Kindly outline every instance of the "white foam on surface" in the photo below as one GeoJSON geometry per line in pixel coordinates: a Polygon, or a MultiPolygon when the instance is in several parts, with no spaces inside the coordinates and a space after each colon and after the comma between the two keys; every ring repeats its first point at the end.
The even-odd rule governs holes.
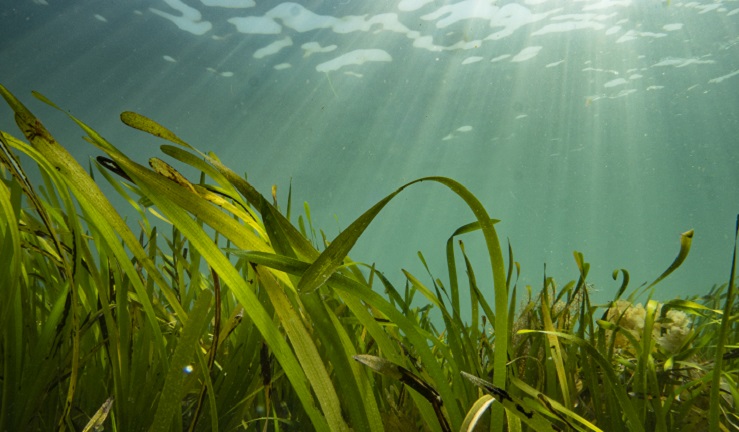
{"type": "Polygon", "coordinates": [[[634,89],[625,89],[615,94],[611,95],[608,96],[609,99],[615,99],[623,97],[625,97],[636,92],[638,90],[634,89]]]}
{"type": "Polygon", "coordinates": [[[276,41],[254,52],[253,57],[258,59],[273,55],[277,53],[284,48],[293,45],[292,39],[289,36],[284,38],[276,41]]]}
{"type": "Polygon", "coordinates": [[[527,47],[523,49],[516,55],[511,59],[511,62],[521,62],[529,60],[537,56],[542,48],[541,46],[530,46],[532,47],[527,47]]]}
{"type": "Polygon", "coordinates": [[[381,30],[404,33],[408,33],[409,29],[399,21],[397,14],[393,13],[386,13],[370,16],[351,16],[337,17],[317,14],[296,3],[286,2],[278,5],[261,16],[234,17],[227,21],[234,25],[239,32],[249,34],[264,34],[265,29],[273,31],[278,28],[286,27],[301,33],[323,29],[330,29],[339,34],[343,34],[360,31],[381,30]]]}
{"type": "Polygon", "coordinates": [[[324,53],[333,51],[338,48],[337,45],[330,45],[323,47],[317,42],[310,42],[304,43],[301,47],[304,51],[303,57],[306,58],[313,54],[318,53],[324,53]]]}
{"type": "Polygon", "coordinates": [[[538,30],[532,33],[532,36],[537,36],[552,33],[558,33],[584,29],[600,30],[606,27],[604,24],[591,21],[569,21],[567,22],[549,24],[538,30]]]}
{"type": "Polygon", "coordinates": [[[359,49],[347,53],[326,62],[320,64],[315,67],[318,72],[327,72],[334,71],[346,66],[355,65],[360,65],[366,62],[389,62],[393,60],[390,54],[383,50],[379,49],[359,49]]]}
{"type": "Polygon", "coordinates": [[[235,26],[238,32],[248,34],[278,34],[282,32],[282,26],[274,20],[267,17],[250,16],[248,17],[234,17],[227,20],[227,21],[235,26]]]}
{"type": "Polygon", "coordinates": [[[280,19],[286,27],[290,28],[298,32],[302,33],[318,29],[329,28],[339,20],[338,17],[319,15],[305,8],[301,5],[296,3],[282,3],[269,11],[266,16],[273,19],[280,19]]]}
{"type": "Polygon", "coordinates": [[[722,5],[722,3],[718,2],[707,4],[703,4],[696,2],[690,2],[684,6],[700,10],[699,14],[705,14],[705,13],[719,9],[722,5]]]}
{"type": "Polygon", "coordinates": [[[256,6],[255,0],[200,0],[203,5],[212,7],[235,8],[250,8],[256,6]]]}
{"type": "Polygon", "coordinates": [[[616,43],[621,43],[637,39],[641,37],[660,38],[668,36],[666,33],[642,32],[633,30],[629,30],[616,41],[616,43]]]}
{"type": "Polygon", "coordinates": [[[600,72],[607,73],[615,75],[619,75],[619,72],[614,70],[608,70],[600,68],[587,67],[582,69],[583,72],[590,72],[588,71],[596,72],[600,72]]]}
{"type": "Polygon", "coordinates": [[[626,79],[622,78],[618,78],[609,81],[604,84],[604,87],[608,88],[615,87],[621,85],[627,84],[628,82],[626,79]]]}
{"type": "Polygon", "coordinates": [[[662,27],[663,30],[668,31],[677,31],[682,29],[683,28],[683,24],[681,23],[674,23],[670,24],[667,24],[662,27]]]}
{"type": "MultiPolygon", "coordinates": [[[[624,68],[619,72],[600,68],[606,64],[602,57],[593,57],[582,70],[585,75],[608,88],[622,86],[632,80],[653,78],[650,67],[676,68],[725,62],[719,50],[731,49],[739,43],[739,39],[719,42],[718,52],[689,58],[666,57],[655,63],[641,52],[647,44],[658,44],[657,39],[686,37],[682,31],[691,26],[690,21],[680,22],[677,14],[666,15],[662,20],[648,23],[631,20],[633,9],[638,6],[638,0],[576,0],[572,2],[555,2],[551,0],[526,0],[503,4],[497,0],[458,0],[445,4],[431,0],[400,0],[386,6],[368,9],[361,15],[341,15],[343,0],[317,14],[308,3],[293,1],[269,4],[259,10],[246,10],[257,6],[256,0],[159,0],[160,9],[150,8],[151,12],[174,23],[178,28],[196,35],[208,33],[214,26],[202,17],[220,16],[240,33],[259,36],[265,45],[254,52],[253,59],[264,59],[286,50],[292,59],[301,56],[320,72],[328,72],[367,62],[391,62],[392,58],[386,48],[400,46],[400,50],[411,47],[432,52],[441,52],[473,50],[474,55],[463,56],[435,57],[436,62],[450,61],[468,65],[488,59],[492,64],[503,60],[518,63],[530,60],[539,55],[543,46],[524,46],[530,43],[546,43],[548,35],[574,32],[583,33],[576,38],[607,38],[606,44],[629,43],[630,58],[639,59],[638,67],[624,68]],[[356,41],[367,42],[368,49],[351,50],[356,41]],[[290,48],[293,44],[291,37],[305,41],[299,48],[290,48]],[[595,80],[593,72],[616,75],[595,80]],[[344,34],[366,33],[347,39],[344,34]],[[215,14],[203,8],[220,8],[215,14]],[[243,9],[232,13],[222,9],[243,9]]],[[[674,3],[673,7],[682,13],[702,14],[713,12],[722,17],[739,14],[739,8],[728,8],[726,0],[700,2],[674,3]]],[[[561,54],[542,66],[548,69],[561,65],[565,60],[561,54]]],[[[265,65],[279,71],[292,68],[293,64],[285,62],[265,65]]],[[[718,72],[728,74],[714,78],[710,82],[719,83],[735,75],[725,69],[718,72]]],[[[234,37],[232,33],[220,31],[223,36],[213,35],[214,40],[234,37]]],[[[345,74],[356,78],[363,75],[353,70],[344,70],[345,74]]],[[[602,99],[624,97],[621,91],[615,95],[602,95],[602,99]]],[[[663,55],[671,55],[674,51],[668,44],[663,55]]],[[[106,17],[95,14],[97,21],[106,22],[106,17]]],[[[173,57],[163,56],[167,62],[178,62],[173,57]]],[[[651,85],[648,89],[655,90],[663,86],[651,85]]],[[[625,95],[632,94],[633,89],[627,89],[625,95]]]]}
{"type": "Polygon", "coordinates": [[[630,41],[635,40],[638,38],[638,32],[637,32],[633,30],[629,30],[618,39],[617,39],[616,43],[622,43],[630,41]]]}
{"type": "Polygon", "coordinates": [[[715,78],[709,80],[708,83],[712,83],[715,84],[720,83],[725,80],[733,77],[739,75],[739,69],[728,74],[715,78]]]}
{"type": "Polygon", "coordinates": [[[535,14],[528,9],[520,5],[514,3],[510,3],[503,6],[490,19],[490,26],[494,28],[497,27],[502,27],[503,29],[488,36],[485,40],[498,40],[511,35],[522,27],[545,19],[550,15],[557,12],[556,10],[547,13],[535,14]]]}
{"type": "Polygon", "coordinates": [[[659,62],[653,65],[652,67],[662,67],[671,66],[679,68],[685,67],[690,65],[699,64],[712,64],[716,62],[713,60],[702,60],[699,58],[675,58],[669,57],[663,59],[659,62]]]}
{"type": "Polygon", "coordinates": [[[433,0],[401,0],[398,5],[398,10],[406,12],[414,11],[419,9],[429,3],[433,3],[433,0]]]}
{"type": "Polygon", "coordinates": [[[551,21],[570,21],[574,20],[579,21],[585,21],[594,19],[600,15],[592,13],[590,14],[568,14],[558,15],[551,17],[551,21]]]}
{"type": "Polygon", "coordinates": [[[464,65],[469,64],[476,63],[484,59],[480,56],[471,56],[464,59],[461,64],[464,65]]]}
{"type": "Polygon", "coordinates": [[[433,12],[422,16],[421,19],[431,21],[436,21],[436,28],[445,28],[460,21],[475,19],[479,19],[490,20],[500,8],[494,5],[494,0],[464,0],[459,2],[442,6],[433,12]]]}
{"type": "Polygon", "coordinates": [[[247,34],[263,34],[264,29],[274,29],[278,28],[282,29],[282,25],[277,22],[278,19],[286,26],[300,32],[305,32],[318,29],[330,27],[330,23],[337,18],[318,15],[306,9],[302,5],[288,2],[282,3],[268,11],[264,16],[257,16],[237,17],[227,20],[236,26],[237,31],[247,34]]]}
{"type": "Polygon", "coordinates": [[[202,16],[199,10],[185,4],[179,0],[162,0],[173,9],[177,10],[181,15],[178,16],[153,8],[148,9],[153,13],[158,15],[172,22],[180,29],[196,35],[203,35],[212,29],[212,24],[208,21],[202,21],[202,16]]]}
{"type": "Polygon", "coordinates": [[[640,31],[639,36],[643,37],[660,38],[665,37],[668,35],[664,33],[646,32],[641,32],[640,31]]]}
{"type": "Polygon", "coordinates": [[[583,11],[601,10],[616,7],[627,7],[632,4],[632,0],[601,0],[601,1],[593,3],[583,7],[583,11]]]}
{"type": "MultiPolygon", "coordinates": [[[[495,0],[465,0],[454,4],[445,5],[430,13],[421,16],[421,20],[434,21],[436,28],[445,28],[462,21],[475,20],[481,20],[488,21],[490,28],[503,28],[488,35],[484,40],[499,40],[511,35],[517,30],[524,26],[544,19],[552,13],[535,14],[529,9],[521,5],[513,3],[506,4],[500,7],[494,5],[495,0]]],[[[451,46],[441,47],[435,45],[426,38],[423,45],[434,50],[447,49],[470,49],[469,45],[461,41],[451,46]]],[[[419,37],[430,38],[427,36],[417,36],[409,34],[413,38],[419,37]]]]}
{"type": "Polygon", "coordinates": [[[442,138],[442,141],[447,141],[456,138],[455,132],[467,133],[473,130],[473,127],[470,125],[464,125],[459,127],[442,138]]]}

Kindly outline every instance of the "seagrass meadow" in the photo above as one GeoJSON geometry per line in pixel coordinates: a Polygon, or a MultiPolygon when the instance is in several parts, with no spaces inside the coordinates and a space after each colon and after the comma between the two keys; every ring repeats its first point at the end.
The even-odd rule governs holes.
{"type": "MultiPolygon", "coordinates": [[[[703,296],[657,302],[653,289],[688,257],[694,231],[681,234],[675,260],[653,283],[632,287],[626,269],[612,275],[621,285],[614,299],[604,304],[591,304],[587,262],[581,253],[573,253],[579,273],[563,285],[545,276],[540,287],[517,287],[519,268],[510,247],[502,247],[492,217],[478,199],[461,184],[446,177],[426,177],[407,183],[377,202],[332,240],[316,233],[308,211],[296,217],[289,198],[280,204],[276,190],[265,196],[211,153],[202,153],[159,124],[131,111],[120,115],[124,124],[161,139],[162,160],[153,154],[148,167],[137,164],[80,119],[69,117],[84,133],[94,158],[85,170],[26,107],[4,87],[0,87],[24,139],[0,131],[0,384],[0,429],[4,431],[399,431],[739,431],[739,332],[733,256],[729,273],[703,296]],[[472,218],[461,222],[446,244],[448,281],[436,277],[433,267],[424,276],[405,272],[406,284],[397,287],[372,265],[353,261],[347,255],[368,226],[398,194],[418,193],[431,182],[446,186],[450,204],[468,207],[472,218]],[[490,267],[474,269],[463,244],[470,235],[483,237],[490,267]],[[127,222],[100,189],[107,182],[140,216],[127,222]],[[30,181],[25,164],[34,164],[40,173],[40,186],[30,181]],[[476,274],[492,273],[493,286],[477,285],[476,274]],[[201,172],[198,178],[183,176],[184,168],[201,172]],[[469,311],[459,307],[463,296],[471,298],[469,311]],[[441,326],[430,318],[440,313],[441,326]]],[[[58,110],[41,94],[33,95],[58,110]]]]}

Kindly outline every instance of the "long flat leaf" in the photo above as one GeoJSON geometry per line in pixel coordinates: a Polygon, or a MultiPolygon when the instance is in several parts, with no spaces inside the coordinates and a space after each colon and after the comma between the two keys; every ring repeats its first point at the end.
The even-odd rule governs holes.
{"type": "Polygon", "coordinates": [[[321,431],[330,430],[326,419],[315,406],[315,401],[307,384],[309,381],[303,369],[271,317],[262,306],[258,297],[236,269],[202,229],[200,225],[178,205],[169,199],[169,195],[157,190],[156,186],[161,183],[157,181],[152,183],[140,182],[141,188],[163,212],[199,252],[203,258],[229,288],[266,341],[291,383],[295,392],[301,401],[316,430],[321,431]]]}
{"type": "Polygon", "coordinates": [[[442,400],[437,392],[432,386],[417,375],[405,368],[388,360],[376,356],[363,354],[354,356],[355,360],[366,365],[376,372],[397,380],[412,388],[420,394],[431,403],[442,431],[451,432],[450,427],[442,409],[442,400]]]}
{"type": "MultiPolygon", "coordinates": [[[[66,184],[72,189],[81,207],[91,219],[87,222],[94,224],[122,267],[125,273],[129,275],[139,297],[152,330],[159,340],[163,339],[149,296],[129,258],[120,243],[121,238],[151,276],[157,278],[162,288],[166,292],[167,283],[150,260],[125,222],[86,172],[68,152],[54,140],[32,113],[4,87],[0,84],[0,93],[15,112],[17,123],[31,143],[31,148],[36,152],[32,157],[57,179],[58,184],[66,184]]],[[[69,117],[87,132],[98,145],[109,150],[114,148],[94,131],[75,118],[69,117]]],[[[176,301],[172,306],[180,316],[185,317],[185,313],[176,301]]],[[[46,102],[59,109],[56,105],[41,97],[46,102]]],[[[24,150],[27,154],[31,153],[28,148],[24,150]]],[[[166,358],[162,347],[162,358],[166,358]]]]}
{"type": "MultiPolygon", "coordinates": [[[[631,401],[630,397],[623,386],[621,385],[611,364],[598,350],[598,349],[589,342],[576,336],[567,333],[532,330],[522,330],[518,332],[522,334],[529,333],[535,333],[550,334],[574,343],[583,348],[588,352],[589,356],[601,369],[606,383],[606,388],[610,389],[616,398],[620,406],[621,411],[631,431],[636,432],[644,432],[644,426],[640,420],[637,412],[631,401]]],[[[626,336],[629,336],[627,332],[626,336]]]]}
{"type": "Polygon", "coordinates": [[[299,361],[317,396],[332,431],[348,431],[348,427],[341,416],[341,405],[336,391],[315,345],[296,310],[292,306],[289,300],[270,272],[266,272],[257,267],[257,273],[263,286],[264,286],[277,313],[299,361]]]}
{"type": "MultiPolygon", "coordinates": [[[[443,400],[457,400],[456,395],[449,384],[445,373],[440,366],[435,355],[429,347],[429,342],[441,344],[438,339],[418,326],[416,322],[398,310],[384,297],[367,286],[340,273],[335,273],[328,282],[330,287],[335,290],[343,297],[349,306],[360,301],[370,305],[382,313],[402,331],[417,351],[427,374],[431,377],[431,381],[443,400]]],[[[265,254],[244,254],[245,258],[256,263],[268,266],[274,266],[275,269],[301,275],[309,266],[308,264],[288,257],[273,257],[265,260],[265,254]]],[[[452,426],[456,430],[461,425],[462,417],[458,404],[448,403],[447,408],[452,426]],[[458,413],[460,417],[457,423],[452,413],[458,413]]],[[[372,335],[382,341],[386,336],[376,333],[372,335]]],[[[394,350],[386,349],[382,352],[398,355],[394,350]]],[[[391,359],[395,362],[401,361],[400,356],[391,359]]]]}
{"type": "Polygon", "coordinates": [[[716,350],[712,374],[710,403],[709,414],[709,431],[714,432],[719,431],[721,426],[719,421],[720,407],[720,397],[722,376],[724,359],[724,350],[729,335],[732,322],[731,314],[733,310],[733,304],[735,300],[735,282],[737,258],[737,243],[739,239],[739,215],[737,215],[735,228],[733,254],[730,273],[723,314],[718,334],[716,350]]]}
{"type": "Polygon", "coordinates": [[[205,290],[200,292],[195,304],[184,326],[171,359],[169,367],[156,412],[150,431],[155,432],[168,432],[171,428],[175,413],[180,409],[182,402],[182,386],[186,375],[185,368],[194,361],[195,350],[199,348],[199,340],[207,323],[208,313],[211,305],[212,295],[210,291],[205,290]]]}
{"type": "MultiPolygon", "coordinates": [[[[502,389],[506,385],[508,353],[508,291],[506,281],[506,275],[502,252],[493,221],[477,198],[458,182],[444,177],[425,177],[407,183],[381,200],[364,213],[339,234],[304,273],[298,286],[298,290],[303,293],[312,292],[326,282],[341,265],[351,249],[372,221],[391,200],[406,188],[414,184],[426,181],[437,182],[447,187],[464,200],[475,216],[480,225],[486,244],[492,269],[494,285],[496,346],[504,348],[494,350],[494,383],[502,389]]],[[[462,421],[462,414],[459,410],[449,407],[453,427],[458,427],[462,421]]],[[[502,411],[493,408],[494,430],[502,430],[502,411]]]]}
{"type": "Polygon", "coordinates": [[[538,412],[529,407],[527,403],[517,397],[510,394],[506,391],[480,378],[462,371],[463,376],[472,383],[486,391],[505,407],[508,413],[513,415],[529,426],[535,431],[540,432],[558,432],[559,428],[555,428],[547,419],[538,412]]]}

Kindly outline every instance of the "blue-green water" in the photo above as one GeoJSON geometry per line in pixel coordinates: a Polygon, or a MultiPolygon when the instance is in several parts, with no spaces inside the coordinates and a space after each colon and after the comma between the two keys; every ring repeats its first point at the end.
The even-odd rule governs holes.
{"type": "MultiPolygon", "coordinates": [[[[0,81],[25,101],[84,165],[96,152],[66,118],[31,100],[30,90],[39,91],[84,120],[141,162],[158,153],[156,140],[126,128],[117,121],[119,111],[134,110],[156,119],[198,148],[213,151],[267,194],[276,183],[283,203],[292,178],[294,205],[309,201],[315,225],[333,237],[364,210],[405,182],[425,175],[446,175],[466,184],[501,222],[497,226],[502,240],[509,239],[522,269],[520,284],[540,285],[545,262],[548,274],[563,283],[578,276],[572,253],[578,249],[593,265],[590,277],[602,301],[612,296],[619,284],[611,279],[613,269],[629,268],[634,286],[656,278],[677,256],[680,233],[695,228],[694,247],[685,265],[659,286],[657,297],[698,294],[728,279],[735,218],[739,205],[739,1],[547,1],[309,1],[298,3],[202,0],[132,1],[118,2],[34,0],[3,7],[0,17],[0,81]]],[[[402,282],[401,267],[425,276],[415,252],[422,251],[437,277],[445,277],[444,243],[455,228],[473,219],[460,200],[440,186],[422,184],[403,192],[374,223],[351,256],[375,263],[397,282],[402,282]]],[[[478,257],[477,274],[485,290],[490,284],[480,239],[466,238],[471,254],[478,257]]],[[[8,108],[1,107],[0,127],[15,130],[8,108]]]]}

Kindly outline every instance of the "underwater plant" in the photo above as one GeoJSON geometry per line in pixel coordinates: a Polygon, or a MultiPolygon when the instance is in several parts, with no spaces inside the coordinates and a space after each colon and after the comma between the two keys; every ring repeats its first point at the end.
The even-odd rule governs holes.
{"type": "MultiPolygon", "coordinates": [[[[560,287],[548,277],[537,294],[532,287],[517,288],[518,266],[509,247],[505,258],[492,219],[477,198],[458,182],[444,177],[426,177],[403,185],[362,214],[333,240],[315,244],[309,212],[293,221],[290,193],[283,213],[275,189],[266,198],[211,153],[202,153],[153,120],[129,111],[120,115],[124,124],[164,140],[162,154],[201,173],[197,181],[190,180],[162,158],[152,157],[147,168],[133,161],[86,124],[70,116],[101,155],[85,170],[18,99],[0,85],[0,93],[11,108],[25,141],[0,131],[0,383],[0,429],[5,430],[236,431],[374,431],[393,430],[464,431],[625,431],[736,430],[737,426],[739,337],[733,275],[705,297],[657,302],[653,298],[654,287],[683,262],[690,248],[693,231],[683,233],[677,259],[655,282],[628,294],[628,272],[620,269],[621,289],[608,305],[590,303],[589,264],[576,252],[577,279],[560,287]],[[349,251],[388,202],[414,184],[438,182],[462,199],[475,218],[451,234],[446,246],[448,282],[430,276],[430,284],[405,270],[406,286],[396,287],[376,267],[350,260],[349,251]],[[480,232],[485,241],[494,286],[479,286],[462,238],[480,232]],[[136,234],[97,184],[104,179],[139,215],[136,234]],[[34,186],[22,165],[33,162],[39,167],[42,186],[34,186]],[[460,309],[460,296],[470,295],[470,311],[460,309]],[[442,327],[429,318],[433,311],[441,313],[442,327]],[[466,280],[459,278],[458,262],[465,266],[466,280]],[[519,306],[518,291],[528,293],[519,306]]],[[[52,102],[36,92],[35,97],[58,109],[52,102]]]]}

